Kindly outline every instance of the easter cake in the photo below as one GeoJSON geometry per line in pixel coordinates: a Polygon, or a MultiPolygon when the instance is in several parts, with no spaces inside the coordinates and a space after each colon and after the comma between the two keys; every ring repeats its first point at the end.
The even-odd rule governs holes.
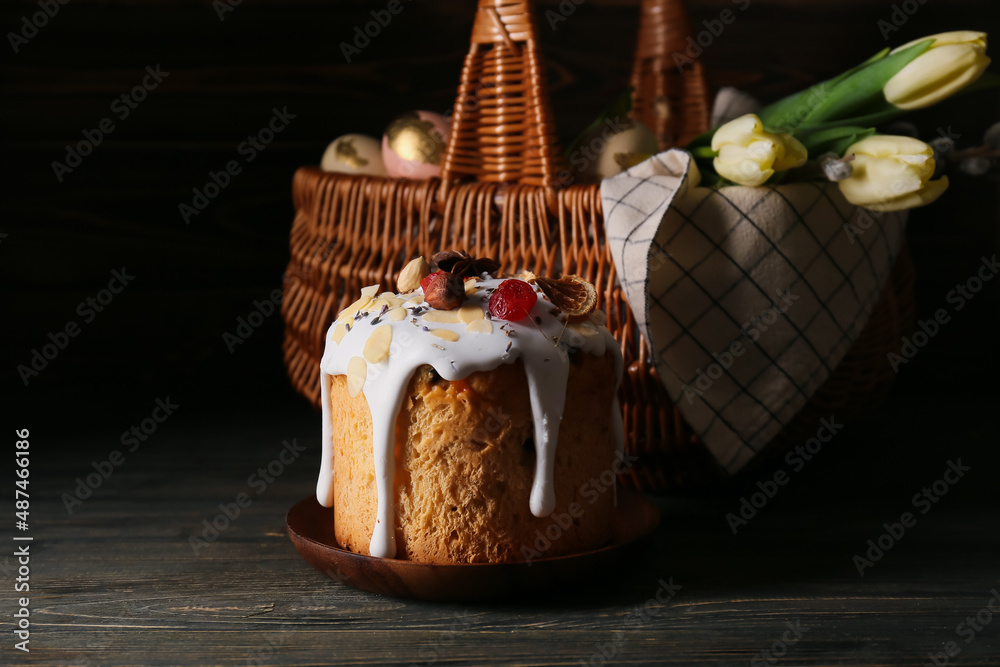
{"type": "Polygon", "coordinates": [[[615,485],[601,484],[622,454],[623,432],[617,394],[622,371],[621,348],[604,326],[593,286],[574,275],[551,279],[528,274],[499,279],[497,262],[446,251],[431,258],[436,271],[421,257],[409,263],[399,276],[395,293],[368,286],[354,303],[340,313],[328,331],[321,366],[324,453],[316,491],[320,504],[334,507],[335,535],[340,546],[359,554],[437,564],[515,562],[582,552],[606,545],[611,540],[615,485]]]}

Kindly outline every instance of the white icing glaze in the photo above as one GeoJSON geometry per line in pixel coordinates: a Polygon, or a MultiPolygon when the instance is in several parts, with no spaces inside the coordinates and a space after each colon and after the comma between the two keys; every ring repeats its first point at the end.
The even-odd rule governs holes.
{"type": "MultiPolygon", "coordinates": [[[[351,317],[349,307],[328,330],[321,368],[323,423],[323,454],[316,492],[319,503],[328,507],[333,505],[333,464],[330,377],[347,374],[351,358],[364,356],[365,345],[376,326],[393,327],[389,359],[368,364],[362,391],[367,398],[373,425],[373,448],[378,506],[370,550],[372,556],[390,558],[396,555],[394,520],[394,436],[396,419],[413,372],[424,364],[430,365],[444,380],[461,380],[478,371],[490,371],[503,364],[523,360],[534,424],[536,467],[530,498],[530,510],[534,516],[545,517],[555,509],[554,464],[570,366],[569,347],[579,348],[582,353],[595,355],[614,354],[616,382],[620,382],[623,361],[618,343],[603,326],[568,327],[555,315],[552,303],[535,287],[539,298],[527,317],[515,323],[493,318],[491,332],[467,331],[467,322],[427,322],[422,315],[431,309],[422,302],[422,290],[403,295],[386,293],[351,317]],[[407,316],[396,321],[384,314],[400,305],[390,300],[406,300],[407,316]],[[442,328],[458,334],[458,341],[447,341],[432,332],[442,328]],[[341,340],[337,344],[334,332],[342,322],[349,322],[351,330],[338,332],[341,340]]],[[[485,277],[476,282],[476,290],[468,295],[464,304],[480,306],[486,314],[490,292],[504,280],[485,277]]],[[[616,398],[612,407],[612,429],[618,454],[623,451],[622,415],[616,398]]],[[[365,292],[370,296],[378,289],[366,288],[365,292]]]]}

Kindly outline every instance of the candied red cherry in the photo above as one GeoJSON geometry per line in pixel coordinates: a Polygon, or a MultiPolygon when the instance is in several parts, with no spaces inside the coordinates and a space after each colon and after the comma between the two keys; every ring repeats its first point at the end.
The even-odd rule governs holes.
{"type": "Polygon", "coordinates": [[[537,294],[529,283],[516,279],[508,279],[503,282],[494,290],[489,301],[489,313],[494,317],[510,321],[517,321],[526,317],[537,300],[537,294]]]}
{"type": "Polygon", "coordinates": [[[426,295],[428,288],[428,286],[433,278],[446,272],[443,271],[436,271],[431,273],[426,276],[421,280],[420,285],[426,295]]]}

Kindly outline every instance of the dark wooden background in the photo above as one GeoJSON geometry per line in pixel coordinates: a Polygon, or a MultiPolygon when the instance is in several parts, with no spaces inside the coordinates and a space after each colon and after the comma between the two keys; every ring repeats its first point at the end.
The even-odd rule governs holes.
{"type": "MultiPolygon", "coordinates": [[[[296,643],[284,657],[298,665],[345,659],[378,664],[381,620],[399,633],[392,661],[416,661],[415,652],[448,623],[451,610],[338,593],[341,612],[304,612],[293,604],[320,581],[296,556],[282,534],[282,512],[312,487],[319,419],[291,390],[281,365],[281,317],[275,313],[231,355],[222,338],[281,282],[293,214],[289,183],[297,166],[317,163],[326,143],[344,132],[379,134],[390,118],[405,109],[450,109],[468,38],[474,1],[406,2],[404,11],[348,66],[338,48],[381,2],[244,0],[221,20],[209,1],[70,0],[16,55],[6,42],[0,50],[0,147],[4,171],[0,247],[4,424],[33,429],[41,454],[34,462],[50,557],[39,646],[61,647],[38,657],[54,664],[236,663],[255,646],[253,608],[279,610],[284,623],[308,623],[308,642],[329,648],[323,659],[296,643]],[[272,458],[273,443],[298,434],[311,453],[208,559],[193,559],[185,541],[209,510],[241,489],[247,472],[272,458]],[[68,517],[58,497],[165,395],[183,406],[78,515],[68,517]],[[76,304],[105,287],[112,271],[124,267],[137,278],[26,387],[15,369],[77,315],[76,304]],[[297,118],[187,226],[177,210],[237,153],[238,144],[267,123],[273,107],[286,108],[297,118]],[[157,64],[170,75],[60,184],[50,165],[110,113],[110,104],[157,64]],[[129,654],[135,636],[114,628],[176,626],[177,630],[145,631],[153,653],[129,654]],[[256,577],[282,582],[280,590],[259,591],[256,577]],[[221,632],[195,641],[186,634],[208,626],[221,632]],[[168,594],[195,597],[183,603],[157,603],[168,594]],[[323,635],[328,623],[343,623],[342,634],[323,635]]],[[[547,612],[477,607],[490,631],[441,660],[489,662],[503,633],[528,628],[502,657],[532,663],[545,641],[563,647],[548,661],[576,664],[571,646],[615,632],[626,604],[642,602],[651,574],[685,573],[705,583],[713,616],[680,616],[633,643],[629,661],[643,663],[658,655],[682,663],[747,660],[771,642],[771,626],[808,608],[816,620],[836,618],[808,664],[900,662],[887,657],[905,652],[912,665],[954,630],[950,609],[976,612],[999,579],[996,532],[998,289],[994,280],[901,371],[891,399],[876,418],[850,427],[826,462],[811,468],[799,491],[788,490],[777,514],[748,539],[732,540],[719,520],[747,488],[736,485],[675,503],[657,549],[680,550],[667,569],[648,553],[621,593],[544,609],[574,615],[567,626],[548,626],[547,612]],[[954,492],[952,508],[935,519],[874,589],[840,564],[824,570],[828,558],[847,556],[904,507],[911,492],[934,479],[948,456],[976,457],[975,479],[954,492]],[[898,638],[918,632],[934,639],[912,647],[898,638]],[[922,604],[931,608],[929,626],[919,616],[922,604]],[[739,585],[744,566],[752,584],[739,585]]],[[[994,0],[754,0],[704,53],[714,85],[738,85],[766,102],[836,73],[883,47],[944,30],[974,28],[1000,35],[1000,10],[994,0]],[[878,25],[900,6],[920,7],[886,42],[878,25]]],[[[586,0],[553,30],[542,18],[542,37],[562,139],[567,143],[627,85],[639,3],[586,0]]],[[[918,317],[927,319],[1000,242],[998,166],[985,178],[952,173],[952,188],[938,204],[912,213],[910,236],[918,274],[918,317]]],[[[979,144],[984,128],[1000,119],[1000,94],[993,92],[951,101],[911,116],[926,140],[949,128],[961,148],[979,144]]],[[[39,11],[36,3],[16,1],[0,5],[3,32],[19,30],[22,17],[39,11]]],[[[696,27],[740,2],[690,2],[696,27]]],[[[985,633],[962,657],[990,665],[994,642],[985,633]]],[[[16,661],[5,641],[2,662],[16,661]]],[[[540,9],[559,12],[559,3],[546,1],[540,9]]]]}
{"type": "MultiPolygon", "coordinates": [[[[1,123],[5,173],[0,267],[4,283],[3,367],[16,404],[28,410],[55,400],[81,408],[79,417],[96,426],[103,405],[140,409],[157,392],[197,391],[213,401],[232,399],[230,388],[252,382],[270,396],[284,392],[280,354],[281,321],[275,315],[231,356],[221,338],[282,280],[292,214],[289,182],[297,165],[317,163],[327,142],[348,130],[378,135],[391,116],[410,107],[446,111],[451,105],[471,22],[471,0],[412,3],[348,66],[338,46],[378,3],[244,1],[220,21],[210,2],[119,2],[72,0],[16,54],[3,50],[1,123]],[[75,315],[76,304],[105,286],[112,270],[125,265],[137,278],[26,388],[14,369],[75,315]],[[273,107],[286,108],[297,117],[203,212],[186,225],[177,210],[237,153],[237,144],[266,124],[273,107]],[[158,65],[170,75],[60,184],[50,165],[110,112],[112,100],[141,81],[146,65],[158,65]]],[[[703,54],[716,85],[737,85],[767,101],[837,72],[886,45],[877,21],[892,16],[888,2],[802,2],[756,0],[703,54]]],[[[586,1],[552,31],[542,19],[543,44],[551,64],[552,96],[564,142],[569,141],[627,85],[638,3],[586,1]]],[[[914,213],[911,233],[919,271],[921,315],[934,311],[955,282],[970,275],[982,254],[997,248],[997,176],[983,180],[957,175],[943,204],[914,213]]],[[[994,285],[905,370],[901,384],[935,392],[948,377],[947,391],[980,391],[982,370],[999,367],[993,326],[998,291],[994,285]]],[[[975,145],[987,125],[1000,119],[996,93],[950,101],[914,117],[927,138],[950,126],[962,145],[975,145]]],[[[1000,26],[995,2],[929,0],[891,39],[893,44],[941,29],[1000,26]]],[[[732,2],[692,2],[693,24],[713,19],[732,2]]],[[[4,29],[17,25],[34,3],[10,2],[2,6],[4,29]]],[[[559,11],[557,2],[542,3],[543,11],[559,11]]]]}

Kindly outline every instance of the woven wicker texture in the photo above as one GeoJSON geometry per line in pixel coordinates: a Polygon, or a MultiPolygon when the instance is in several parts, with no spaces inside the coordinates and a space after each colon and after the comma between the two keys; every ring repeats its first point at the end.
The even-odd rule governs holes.
{"type": "Polygon", "coordinates": [[[452,136],[443,161],[443,179],[447,184],[453,177],[472,176],[483,182],[517,182],[522,184],[551,187],[557,185],[556,176],[562,168],[562,156],[548,99],[544,64],[537,47],[537,28],[529,1],[480,0],[473,27],[471,48],[464,62],[452,124],[452,136]]]}
{"type": "Polygon", "coordinates": [[[703,66],[698,58],[689,56],[691,32],[685,4],[682,0],[643,0],[631,84],[633,89],[632,116],[647,125],[657,135],[661,150],[686,145],[698,135],[708,130],[710,122],[710,98],[703,66]]]}
{"type": "MultiPolygon", "coordinates": [[[[680,416],[658,378],[620,288],[616,286],[615,269],[606,244],[599,185],[549,189],[561,163],[543,78],[544,66],[536,41],[532,2],[479,1],[471,49],[463,68],[450,144],[446,154],[442,180],[406,181],[323,172],[314,167],[303,167],[294,175],[293,194],[296,212],[290,239],[291,254],[282,309],[286,325],[284,351],[289,377],[297,390],[319,406],[319,367],[326,332],[336,313],[355,299],[361,287],[378,283],[386,289],[394,287],[396,274],[409,259],[452,247],[500,260],[503,273],[528,269],[540,275],[580,274],[598,286],[599,306],[608,313],[608,326],[622,344],[626,370],[621,394],[628,451],[639,458],[621,478],[633,486],[649,492],[672,492],[701,486],[722,476],[713,459],[680,416]]],[[[842,420],[883,393],[893,377],[884,355],[898,346],[900,335],[912,320],[912,276],[907,259],[901,256],[891,283],[854,348],[774,448],[786,448],[800,432],[816,429],[814,416],[832,410],[842,420]]],[[[683,132],[652,123],[665,144],[708,129],[708,101],[701,70],[681,80],[684,86],[668,95],[672,122],[687,117],[683,132]]],[[[663,3],[644,2],[640,43],[648,31],[688,31],[662,19],[684,15],[650,9],[663,3]]],[[[637,57],[635,78],[671,78],[670,71],[646,68],[647,59],[637,57]]]]}

